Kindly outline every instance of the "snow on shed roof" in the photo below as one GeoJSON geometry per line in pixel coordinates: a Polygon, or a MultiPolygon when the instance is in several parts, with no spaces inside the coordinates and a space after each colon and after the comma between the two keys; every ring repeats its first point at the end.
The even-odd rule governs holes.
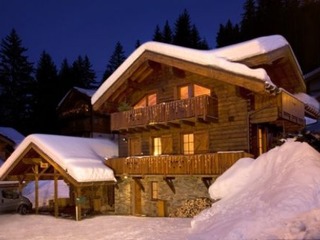
{"type": "Polygon", "coordinates": [[[98,89],[88,89],[77,87],[72,87],[64,96],[60,101],[57,106],[59,108],[61,105],[65,100],[71,93],[71,92],[75,90],[89,97],[90,99],[96,91],[98,89]]]}
{"type": "Polygon", "coordinates": [[[116,156],[118,155],[118,148],[116,144],[110,140],[106,139],[98,139],[52,135],[38,134],[33,134],[26,137],[24,140],[0,168],[0,178],[2,178],[4,174],[8,174],[9,169],[16,161],[20,159],[20,155],[32,144],[36,145],[40,149],[63,169],[74,179],[78,182],[90,182],[111,181],[115,181],[113,171],[104,164],[104,160],[109,157],[116,156]]]}
{"type": "Polygon", "coordinates": [[[16,146],[22,142],[25,137],[19,132],[13,128],[9,127],[0,127],[0,135],[1,135],[9,139],[15,143],[16,145],[16,146]]]}
{"type": "Polygon", "coordinates": [[[95,104],[105,91],[109,89],[124,72],[131,65],[145,52],[149,51],[160,54],[198,64],[205,66],[209,66],[237,74],[260,80],[264,82],[268,82],[272,84],[271,80],[265,70],[261,68],[259,69],[251,69],[244,64],[233,62],[273,51],[284,46],[289,46],[288,42],[281,36],[277,35],[263,37],[240,43],[219,49],[207,50],[197,50],[169,44],[156,42],[146,42],[133,52],[124,62],[101,86],[92,97],[91,100],[92,104],[95,104]]]}

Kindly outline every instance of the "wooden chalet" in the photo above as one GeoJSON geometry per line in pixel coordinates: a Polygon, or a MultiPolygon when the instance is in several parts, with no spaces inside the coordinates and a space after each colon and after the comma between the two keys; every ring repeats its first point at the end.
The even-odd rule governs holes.
{"type": "Polygon", "coordinates": [[[110,117],[107,112],[101,113],[102,112],[92,111],[91,98],[96,90],[94,89],[87,89],[76,87],[74,87],[68,91],[68,92],[63,98],[58,105],[57,111],[59,122],[60,133],[64,135],[72,136],[87,137],[92,137],[103,136],[106,134],[110,134],[110,117]]]}
{"type": "Polygon", "coordinates": [[[149,42],[139,47],[104,83],[91,98],[94,111],[111,113],[111,131],[119,134],[119,157],[107,159],[106,165],[113,169],[118,181],[115,193],[115,213],[154,216],[167,216],[175,212],[183,200],[200,197],[209,197],[207,188],[214,180],[241,157],[255,157],[274,147],[278,138],[290,132],[300,131],[305,125],[305,115],[317,119],[320,112],[297,98],[294,94],[306,91],[302,73],[290,46],[281,36],[269,36],[215,50],[195,50],[161,43],[149,42]]]}
{"type": "Polygon", "coordinates": [[[35,209],[36,214],[40,212],[41,206],[39,201],[40,193],[39,189],[40,181],[46,180],[50,180],[54,182],[54,189],[50,189],[54,194],[54,198],[50,200],[53,204],[53,211],[56,218],[62,213],[74,216],[76,220],[80,220],[86,213],[104,213],[113,209],[114,201],[113,191],[115,179],[112,170],[105,166],[103,162],[104,158],[117,155],[117,145],[108,139],[99,139],[72,137],[54,135],[34,134],[26,137],[23,141],[7,160],[0,168],[0,181],[13,181],[17,182],[21,192],[27,184],[34,184],[34,192],[35,200],[33,208],[35,209]],[[70,193],[68,198],[63,198],[59,197],[59,183],[60,179],[69,185],[70,193]]]}

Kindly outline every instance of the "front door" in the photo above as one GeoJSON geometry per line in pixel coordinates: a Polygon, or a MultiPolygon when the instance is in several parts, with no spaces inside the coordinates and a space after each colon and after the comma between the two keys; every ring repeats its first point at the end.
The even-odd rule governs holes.
{"type": "Polygon", "coordinates": [[[142,215],[141,197],[141,192],[142,190],[139,184],[135,181],[133,183],[133,202],[134,200],[133,207],[133,215],[142,215]]]}

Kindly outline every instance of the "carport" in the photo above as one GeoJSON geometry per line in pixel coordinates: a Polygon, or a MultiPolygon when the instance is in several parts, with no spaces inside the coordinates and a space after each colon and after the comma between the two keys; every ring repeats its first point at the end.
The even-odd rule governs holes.
{"type": "Polygon", "coordinates": [[[118,149],[116,144],[112,140],[61,136],[55,135],[35,134],[27,136],[24,140],[0,168],[0,181],[18,181],[20,190],[27,184],[33,181],[35,185],[35,212],[38,213],[39,209],[39,180],[54,180],[54,216],[59,217],[58,192],[58,180],[64,180],[70,188],[70,200],[73,204],[75,208],[75,219],[80,221],[82,214],[82,209],[86,206],[97,208],[107,201],[106,196],[102,195],[102,189],[108,185],[114,185],[116,180],[111,169],[104,165],[103,161],[107,158],[118,155],[118,149]]]}

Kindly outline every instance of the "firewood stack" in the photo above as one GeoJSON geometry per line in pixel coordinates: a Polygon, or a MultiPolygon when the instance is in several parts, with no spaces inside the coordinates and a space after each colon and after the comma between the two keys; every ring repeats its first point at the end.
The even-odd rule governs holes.
{"type": "Polygon", "coordinates": [[[181,217],[185,218],[189,217],[193,217],[198,214],[203,210],[207,208],[211,207],[211,206],[213,202],[211,199],[207,198],[197,198],[193,199],[188,199],[184,201],[183,202],[181,206],[182,207],[177,208],[174,212],[169,214],[170,217],[181,217]]]}

